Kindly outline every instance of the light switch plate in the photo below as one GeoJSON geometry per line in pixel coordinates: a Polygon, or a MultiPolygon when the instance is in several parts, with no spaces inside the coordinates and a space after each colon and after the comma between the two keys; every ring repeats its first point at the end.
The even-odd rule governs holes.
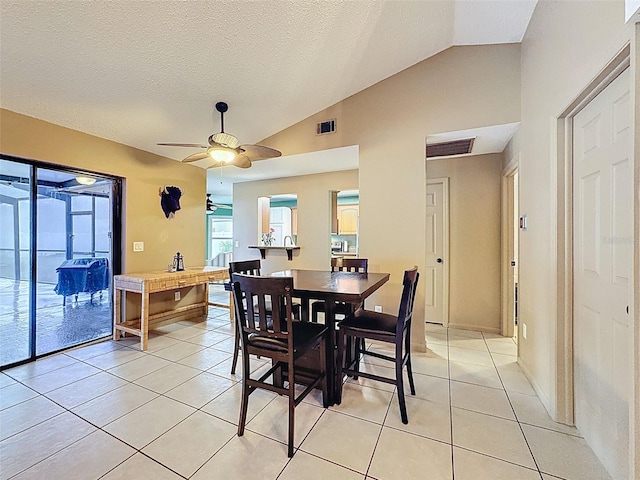
{"type": "Polygon", "coordinates": [[[144,251],[144,242],[133,242],[133,251],[136,252],[140,252],[144,251]]]}

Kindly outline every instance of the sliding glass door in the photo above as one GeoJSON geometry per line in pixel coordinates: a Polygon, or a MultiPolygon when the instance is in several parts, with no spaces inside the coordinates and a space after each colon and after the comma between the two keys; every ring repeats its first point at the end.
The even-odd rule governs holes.
{"type": "Polygon", "coordinates": [[[32,227],[31,220],[32,200],[31,196],[32,170],[29,165],[0,160],[0,173],[2,177],[0,184],[0,366],[31,358],[34,354],[34,341],[30,315],[33,300],[32,275],[32,227]]]}
{"type": "Polygon", "coordinates": [[[0,243],[0,358],[2,366],[26,360],[110,335],[112,330],[111,279],[114,272],[114,258],[119,258],[119,252],[113,250],[119,220],[117,215],[120,187],[119,180],[82,172],[45,168],[4,159],[0,161],[0,228],[2,232],[0,243]]]}

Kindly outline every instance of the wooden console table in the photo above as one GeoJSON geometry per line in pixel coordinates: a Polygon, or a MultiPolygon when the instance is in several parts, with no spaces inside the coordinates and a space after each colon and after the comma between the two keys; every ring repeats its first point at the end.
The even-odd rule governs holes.
{"type": "Polygon", "coordinates": [[[203,268],[191,268],[178,272],[168,272],[164,271],[116,275],[113,280],[114,290],[114,329],[113,334],[114,340],[118,340],[122,335],[131,334],[141,337],[141,350],[147,350],[148,334],[150,329],[171,323],[197,317],[207,318],[208,310],[208,291],[210,282],[229,279],[228,269],[224,267],[205,267],[203,268]],[[183,292],[187,293],[187,288],[202,286],[202,291],[196,300],[183,305],[173,303],[181,300],[167,300],[167,293],[161,298],[163,292],[175,292],[183,292]],[[127,319],[126,308],[126,292],[140,294],[140,317],[127,319]],[[161,311],[150,313],[154,303],[154,297],[158,297],[157,302],[161,311]],[[163,305],[173,307],[164,309],[163,305]]]}

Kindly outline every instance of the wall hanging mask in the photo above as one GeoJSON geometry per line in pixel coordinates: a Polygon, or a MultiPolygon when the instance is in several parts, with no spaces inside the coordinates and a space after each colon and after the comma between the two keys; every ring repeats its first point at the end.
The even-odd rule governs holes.
{"type": "Polygon", "coordinates": [[[161,198],[161,207],[167,219],[168,218],[173,218],[176,211],[180,210],[180,205],[179,201],[182,195],[182,192],[180,188],[175,186],[165,186],[164,188],[160,188],[159,194],[161,198]]]}

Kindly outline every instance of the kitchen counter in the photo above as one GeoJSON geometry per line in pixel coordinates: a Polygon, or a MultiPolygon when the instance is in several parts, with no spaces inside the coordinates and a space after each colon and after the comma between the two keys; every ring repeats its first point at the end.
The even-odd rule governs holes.
{"type": "Polygon", "coordinates": [[[292,246],[248,246],[248,248],[253,249],[257,249],[260,251],[262,259],[265,259],[267,251],[271,250],[272,251],[282,250],[286,251],[289,262],[292,260],[294,250],[300,250],[300,247],[291,245],[292,246]]]}

